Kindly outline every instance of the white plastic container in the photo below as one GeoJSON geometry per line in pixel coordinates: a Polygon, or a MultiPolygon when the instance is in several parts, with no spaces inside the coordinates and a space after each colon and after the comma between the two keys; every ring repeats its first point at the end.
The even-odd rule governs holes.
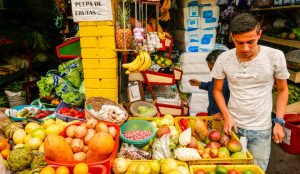
{"type": "Polygon", "coordinates": [[[201,31],[198,29],[196,30],[191,31],[181,30],[176,30],[175,33],[175,44],[178,49],[183,50],[187,52],[198,52],[200,48],[200,44],[199,40],[201,35],[201,31]]]}
{"type": "Polygon", "coordinates": [[[201,34],[199,42],[200,42],[200,50],[204,52],[210,52],[215,47],[216,41],[216,29],[203,29],[202,31],[201,29],[201,34]]]}
{"type": "Polygon", "coordinates": [[[203,29],[212,28],[216,28],[218,26],[218,22],[220,13],[220,10],[218,6],[214,5],[212,6],[207,6],[199,7],[199,16],[200,14],[199,28],[203,29]]]}

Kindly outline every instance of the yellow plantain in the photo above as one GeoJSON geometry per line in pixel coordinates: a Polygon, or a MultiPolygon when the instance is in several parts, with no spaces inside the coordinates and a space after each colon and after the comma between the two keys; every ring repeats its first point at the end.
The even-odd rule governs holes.
{"type": "Polygon", "coordinates": [[[150,66],[152,61],[151,62],[151,58],[148,52],[144,52],[141,54],[143,54],[145,59],[144,64],[137,70],[139,71],[143,71],[147,70],[150,66]]]}
{"type": "Polygon", "coordinates": [[[124,73],[126,74],[128,74],[126,75],[133,73],[129,70],[128,70],[124,73]]]}
{"type": "Polygon", "coordinates": [[[136,70],[143,65],[145,59],[143,54],[142,53],[141,51],[139,54],[139,60],[137,64],[133,64],[135,65],[129,67],[130,72],[131,71],[135,71],[136,70]]]}
{"type": "Polygon", "coordinates": [[[165,9],[168,10],[170,9],[171,5],[171,0],[166,0],[167,2],[165,6],[165,9]]]}
{"type": "Polygon", "coordinates": [[[133,66],[138,63],[139,58],[139,54],[135,59],[136,60],[134,60],[130,63],[123,64],[122,66],[123,68],[127,68],[127,69],[132,66],[133,66]]]}
{"type": "Polygon", "coordinates": [[[164,0],[162,5],[160,6],[159,11],[161,12],[165,10],[166,9],[167,1],[168,0],[164,0]]]}

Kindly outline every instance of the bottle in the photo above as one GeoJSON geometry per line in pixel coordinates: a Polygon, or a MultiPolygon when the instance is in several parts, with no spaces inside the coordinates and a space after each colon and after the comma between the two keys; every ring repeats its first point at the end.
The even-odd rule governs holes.
{"type": "Polygon", "coordinates": [[[242,152],[246,154],[247,146],[247,138],[243,136],[240,137],[240,142],[242,146],[242,152]]]}

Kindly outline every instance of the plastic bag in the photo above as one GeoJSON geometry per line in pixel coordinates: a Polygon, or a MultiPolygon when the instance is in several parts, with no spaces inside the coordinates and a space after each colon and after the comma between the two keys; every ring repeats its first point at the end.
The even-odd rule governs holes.
{"type": "Polygon", "coordinates": [[[170,147],[170,134],[166,134],[161,137],[162,138],[156,139],[154,141],[152,147],[152,155],[153,159],[158,160],[163,158],[167,159],[168,158],[173,158],[170,147]]]}
{"type": "Polygon", "coordinates": [[[196,149],[192,148],[179,148],[175,150],[175,154],[176,158],[182,161],[187,161],[200,160],[201,158],[201,157],[196,149]]]}
{"type": "Polygon", "coordinates": [[[68,84],[63,84],[65,83],[61,84],[56,87],[55,88],[55,92],[57,96],[61,96],[63,93],[72,92],[79,92],[77,89],[68,84]]]}
{"type": "Polygon", "coordinates": [[[77,88],[79,88],[81,84],[82,81],[81,74],[78,69],[74,68],[70,69],[64,69],[63,71],[59,71],[61,72],[60,76],[65,79],[69,81],[74,86],[77,88]]]}

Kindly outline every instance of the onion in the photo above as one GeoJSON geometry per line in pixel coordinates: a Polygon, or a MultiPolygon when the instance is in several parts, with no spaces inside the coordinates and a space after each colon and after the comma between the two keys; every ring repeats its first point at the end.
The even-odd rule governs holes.
{"type": "Polygon", "coordinates": [[[85,161],[87,156],[86,153],[82,152],[77,152],[79,153],[76,153],[73,155],[73,159],[76,161],[85,161]]]}
{"type": "Polygon", "coordinates": [[[86,134],[84,138],[84,142],[87,146],[90,140],[96,133],[97,132],[93,129],[88,129],[86,134]]]}
{"type": "Polygon", "coordinates": [[[71,144],[73,140],[72,138],[68,137],[65,138],[65,139],[68,144],[71,144]]]}
{"type": "Polygon", "coordinates": [[[75,135],[75,128],[78,126],[72,125],[68,126],[68,128],[66,130],[66,135],[71,138],[73,138],[75,135]]]}
{"type": "Polygon", "coordinates": [[[96,132],[103,132],[108,133],[108,126],[103,122],[98,122],[96,126],[96,132]]]}
{"type": "Polygon", "coordinates": [[[124,173],[126,172],[128,167],[131,162],[132,161],[127,159],[121,158],[116,158],[113,162],[112,169],[113,173],[118,174],[124,173]]]}
{"type": "Polygon", "coordinates": [[[83,138],[86,134],[87,130],[85,124],[83,125],[77,126],[75,129],[75,137],[79,138],[83,138]]]}
{"type": "Polygon", "coordinates": [[[108,128],[108,131],[111,136],[112,134],[112,136],[115,140],[115,137],[117,133],[117,131],[115,127],[111,126],[108,128]]]}
{"type": "Polygon", "coordinates": [[[82,140],[77,138],[73,139],[73,140],[71,144],[71,147],[73,151],[73,152],[77,153],[75,152],[82,152],[84,149],[84,144],[82,140]]]}
{"type": "Polygon", "coordinates": [[[88,121],[87,119],[86,127],[89,129],[94,129],[95,128],[97,124],[97,120],[93,119],[89,119],[88,121]]]}

